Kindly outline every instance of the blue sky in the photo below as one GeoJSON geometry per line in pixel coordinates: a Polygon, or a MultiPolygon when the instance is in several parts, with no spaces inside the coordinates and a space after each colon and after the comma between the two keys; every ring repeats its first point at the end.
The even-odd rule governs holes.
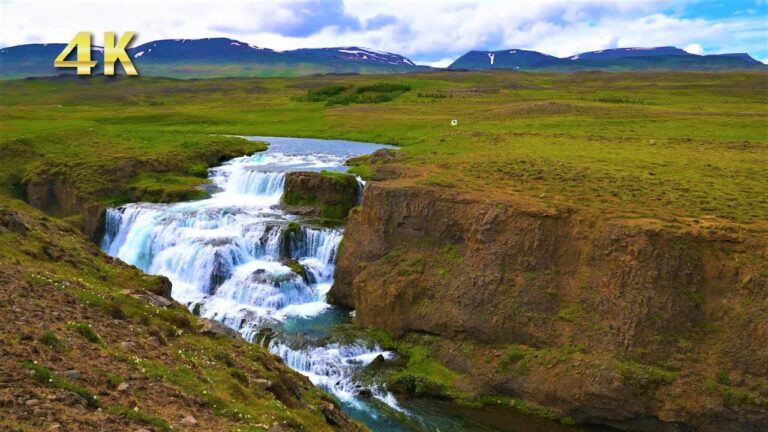
{"type": "Polygon", "coordinates": [[[421,64],[446,65],[468,50],[531,49],[563,57],[586,51],[621,47],[675,45],[697,54],[744,52],[768,63],[768,0],[569,0],[420,0],[287,0],[265,1],[223,0],[134,0],[130,1],[56,0],[0,0],[0,46],[40,42],[66,42],[78,31],[93,31],[97,44],[104,30],[139,32],[136,43],[165,38],[231,37],[255,45],[281,50],[308,47],[355,45],[399,53],[421,64]]]}

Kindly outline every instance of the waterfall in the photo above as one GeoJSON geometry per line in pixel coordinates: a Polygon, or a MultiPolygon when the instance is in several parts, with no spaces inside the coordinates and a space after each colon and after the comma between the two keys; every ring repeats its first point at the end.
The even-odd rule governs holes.
{"type": "MultiPolygon", "coordinates": [[[[381,350],[377,346],[372,350],[359,344],[349,345],[330,344],[323,347],[316,347],[312,346],[301,349],[290,348],[287,344],[275,340],[268,346],[271,352],[281,357],[287,365],[309,377],[313,384],[335,395],[343,401],[354,404],[358,403],[357,397],[364,388],[352,379],[356,370],[362,366],[370,364],[379,355],[386,359],[392,359],[392,354],[381,350]]],[[[389,393],[376,386],[368,389],[372,396],[398,410],[401,410],[389,393]]]]}
{"type": "MultiPolygon", "coordinates": [[[[387,359],[393,355],[376,347],[370,348],[358,343],[349,345],[331,344],[298,335],[300,344],[280,332],[288,320],[310,319],[332,308],[324,299],[332,284],[336,257],[343,233],[340,228],[321,228],[303,224],[296,228],[296,218],[281,211],[278,206],[284,187],[286,171],[297,169],[321,169],[340,166],[347,157],[336,154],[282,152],[271,149],[266,153],[238,158],[210,171],[210,179],[219,191],[206,200],[171,204],[134,203],[107,210],[105,234],[101,246],[106,253],[138,267],[148,273],[164,275],[172,281],[172,297],[204,317],[217,320],[241,332],[247,340],[253,341],[262,329],[278,329],[277,335],[268,346],[272,352],[282,357],[289,366],[306,375],[316,384],[350,404],[361,407],[366,403],[357,397],[362,387],[354,379],[355,372],[381,354],[387,359]],[[303,268],[303,274],[297,273],[297,264],[303,268]]],[[[371,395],[396,408],[393,396],[382,389],[375,386],[368,389],[371,395]]]]}
{"type": "Polygon", "coordinates": [[[225,191],[232,193],[281,197],[286,174],[277,172],[263,172],[252,170],[236,170],[231,173],[224,186],[225,191]]]}

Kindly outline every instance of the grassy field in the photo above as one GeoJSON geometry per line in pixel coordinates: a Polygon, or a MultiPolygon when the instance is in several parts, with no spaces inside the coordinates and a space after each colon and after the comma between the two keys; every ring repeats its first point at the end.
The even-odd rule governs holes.
{"type": "MultiPolygon", "coordinates": [[[[401,181],[495,196],[518,196],[550,204],[589,207],[612,217],[661,220],[672,225],[691,226],[709,220],[717,223],[762,225],[768,217],[768,76],[760,72],[717,73],[593,73],[555,74],[498,72],[478,73],[446,72],[396,76],[326,76],[280,79],[227,79],[203,80],[71,78],[8,81],[0,83],[0,154],[4,162],[0,170],[5,195],[19,194],[15,185],[42,171],[59,170],[77,178],[78,187],[100,201],[119,202],[132,198],[112,186],[117,180],[113,167],[133,158],[147,162],[118,180],[143,190],[192,187],[203,181],[205,168],[217,160],[199,160],[209,148],[219,146],[221,155],[256,150],[240,140],[211,136],[215,134],[295,136],[358,140],[399,145],[405,156],[396,162],[406,174],[401,181]],[[312,96],[337,86],[351,96],[332,103],[312,96]],[[394,92],[373,93],[355,90],[379,83],[399,84],[394,92]]],[[[155,190],[149,198],[163,194],[155,190]]]]}

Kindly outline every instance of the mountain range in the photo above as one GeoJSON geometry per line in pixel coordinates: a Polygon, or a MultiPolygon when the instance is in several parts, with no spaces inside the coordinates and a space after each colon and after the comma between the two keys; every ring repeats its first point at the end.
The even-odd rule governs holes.
{"type": "MultiPolygon", "coordinates": [[[[278,51],[227,38],[209,38],[205,39],[175,39],[151,41],[126,50],[141,75],[180,78],[294,76],[318,74],[381,74],[425,71],[434,69],[427,66],[418,65],[402,55],[357,47],[314,48],[278,51]]],[[[628,71],[633,70],[714,70],[767,68],[764,64],[745,54],[695,55],[674,47],[620,48],[582,53],[566,58],[560,58],[534,51],[515,49],[496,51],[470,51],[459,58],[447,68],[453,70],[488,70],[492,69],[537,70],[566,72],[582,70],[628,71]]],[[[55,69],[52,61],[67,45],[62,43],[20,45],[0,49],[0,79],[10,79],[34,76],[53,76],[65,73],[74,73],[73,69],[55,69]]],[[[92,47],[92,59],[100,62],[94,73],[99,73],[104,48],[92,47]]],[[[74,59],[73,52],[68,59],[74,59]]]]}
{"type": "Polygon", "coordinates": [[[534,51],[515,49],[496,51],[470,51],[459,58],[447,68],[452,69],[479,70],[502,69],[557,71],[566,72],[584,70],[624,71],[645,70],[717,70],[740,69],[765,69],[766,65],[745,53],[705,55],[691,54],[677,47],[666,46],[647,48],[616,48],[582,53],[565,58],[560,58],[534,51]]]}
{"type": "MultiPolygon", "coordinates": [[[[397,54],[356,47],[319,48],[278,51],[227,38],[208,38],[204,39],[181,39],[153,41],[128,49],[128,54],[140,75],[182,78],[231,77],[256,76],[262,77],[275,76],[293,76],[334,73],[397,73],[429,70],[429,67],[416,65],[409,59],[397,54]]],[[[0,78],[21,78],[31,76],[48,76],[74,72],[70,69],[57,69],[53,67],[53,59],[65,48],[66,44],[53,43],[49,44],[27,44],[0,49],[0,78]]],[[[94,73],[99,73],[104,48],[93,46],[91,59],[100,62],[94,73]]],[[[75,54],[71,53],[68,59],[74,60],[75,54]]]]}

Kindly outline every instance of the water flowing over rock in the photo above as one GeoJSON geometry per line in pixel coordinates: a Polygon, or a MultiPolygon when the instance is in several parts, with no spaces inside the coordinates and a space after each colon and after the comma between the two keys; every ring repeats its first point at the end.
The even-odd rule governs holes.
{"type": "MultiPolygon", "coordinates": [[[[325,228],[305,223],[279,209],[287,177],[295,170],[339,169],[346,158],[377,148],[373,146],[359,148],[358,152],[331,148],[324,153],[321,143],[319,149],[295,148],[278,140],[267,152],[234,159],[211,171],[211,179],[217,191],[209,199],[173,204],[136,203],[108,209],[102,247],[108,254],[136,266],[149,273],[166,276],[172,282],[172,297],[200,316],[203,334],[229,337],[242,336],[249,341],[264,344],[293,368],[309,377],[312,381],[358,409],[365,410],[367,405],[356,397],[355,389],[361,386],[351,378],[355,371],[379,356],[392,356],[375,347],[332,344],[291,332],[290,328],[327,312],[331,307],[324,298],[333,281],[336,257],[342,236],[341,228],[325,228]]],[[[348,422],[332,406],[323,411],[330,422],[348,422]]],[[[354,176],[338,175],[346,186],[352,180],[350,191],[356,192],[358,186],[354,176]]],[[[394,400],[383,389],[374,388],[370,393],[384,401],[394,400]]],[[[357,198],[354,193],[351,197],[353,205],[357,198]]]]}

